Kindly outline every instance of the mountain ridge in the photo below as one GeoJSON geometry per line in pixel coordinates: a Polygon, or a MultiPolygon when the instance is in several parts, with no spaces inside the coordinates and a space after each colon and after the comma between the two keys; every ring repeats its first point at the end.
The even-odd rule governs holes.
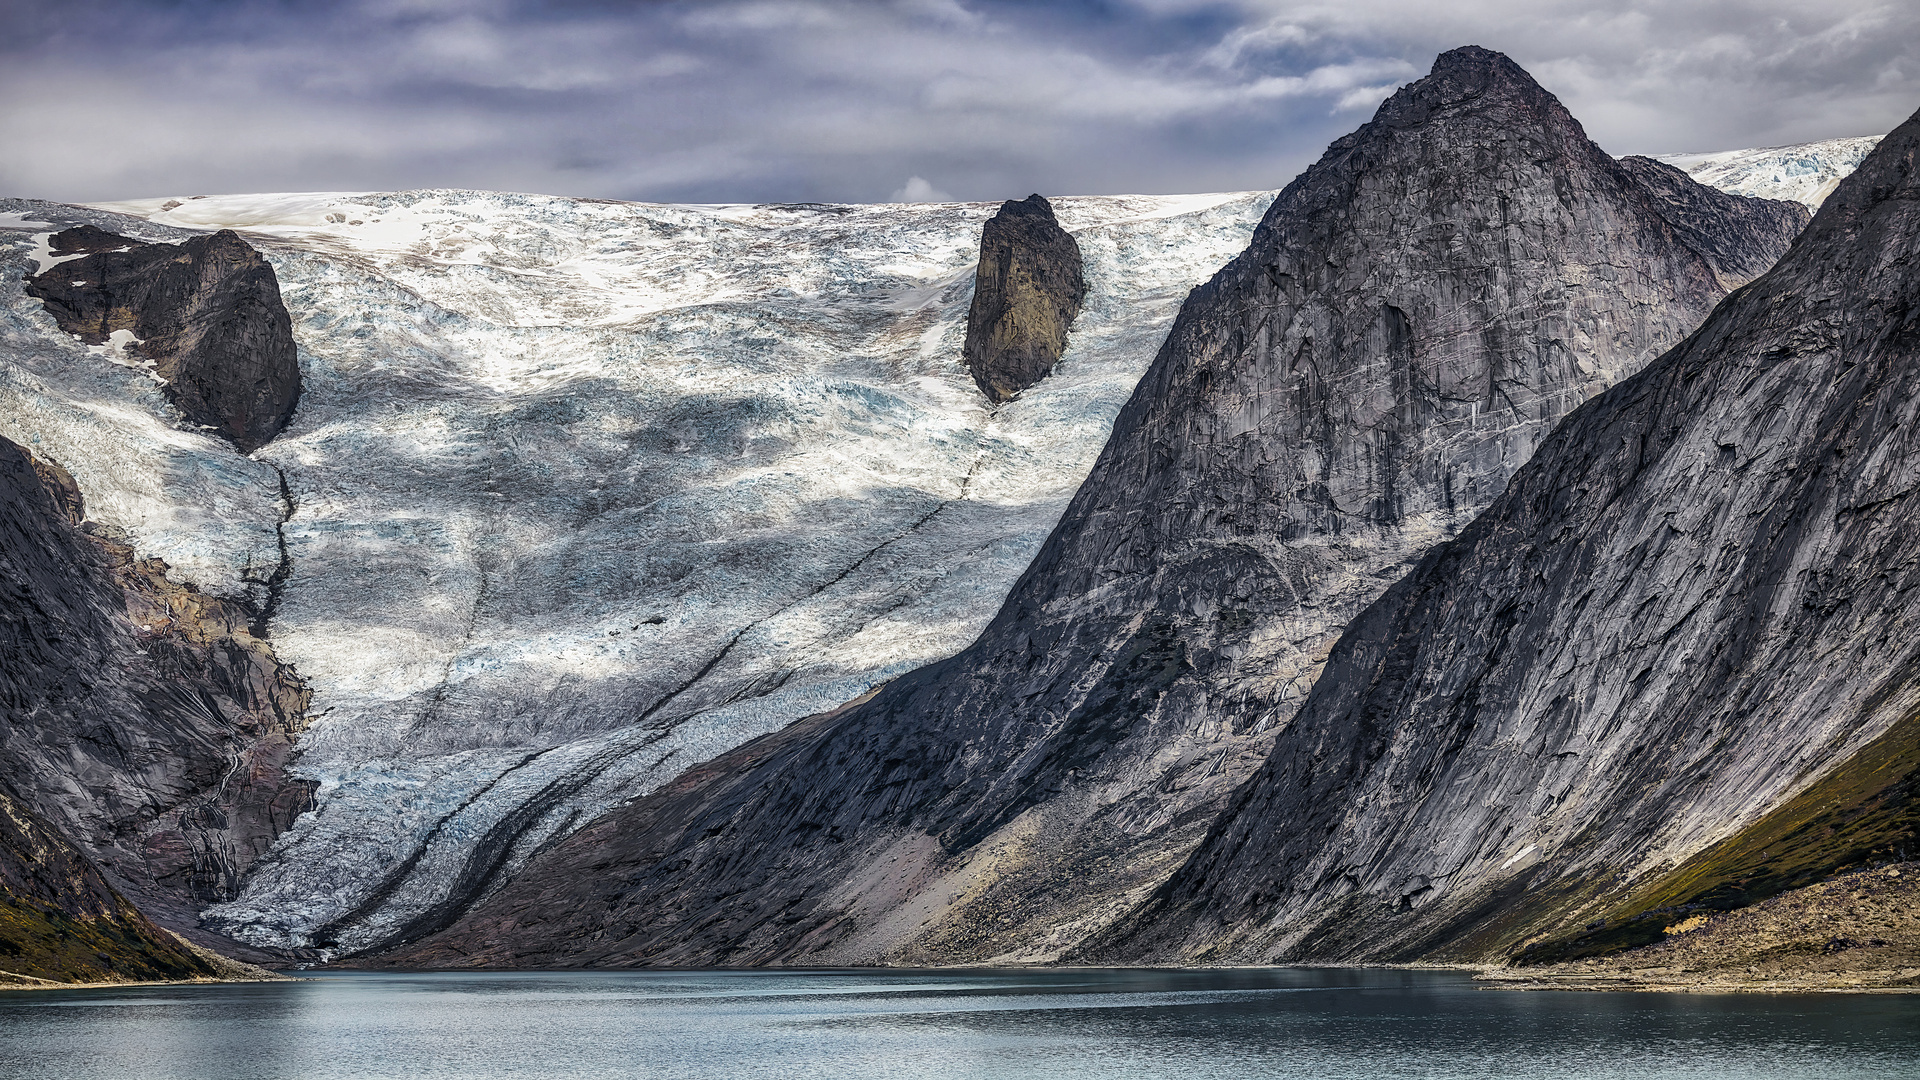
{"type": "MultiPolygon", "coordinates": [[[[1426,546],[1469,521],[1562,413],[1688,333],[1739,273],[1685,244],[1671,202],[1593,144],[1560,104],[1500,54],[1472,48],[1450,51],[1281,193],[1243,254],[1195,291],[1055,532],[973,649],[887,684],[871,701],[740,750],[566,840],[451,930],[379,961],[394,964],[1008,963],[1057,957],[1121,914],[1174,869],[1274,739],[1339,628],[1426,546]]],[[[1806,218],[1800,209],[1715,196],[1780,251],[1806,218]]]]}
{"type": "Polygon", "coordinates": [[[1725,301],[1699,330],[1649,368],[1578,410],[1473,526],[1433,551],[1347,631],[1307,707],[1182,871],[1082,958],[1203,962],[1492,960],[1580,923],[1643,880],[1755,822],[1920,707],[1920,664],[1901,597],[1920,568],[1912,532],[1895,526],[1920,449],[1913,444],[1920,306],[1920,114],[1889,136],[1833,195],[1775,268],[1725,301]]]}

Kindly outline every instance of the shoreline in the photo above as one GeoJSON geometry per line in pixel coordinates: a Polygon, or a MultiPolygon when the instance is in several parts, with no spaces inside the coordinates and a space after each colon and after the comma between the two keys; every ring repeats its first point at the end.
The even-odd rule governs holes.
{"type": "MultiPolygon", "coordinates": [[[[1011,970],[1044,971],[1101,970],[1170,971],[1343,970],[1455,972],[1468,975],[1476,989],[1513,992],[1736,994],[1874,994],[1905,995],[1920,994],[1920,985],[1841,985],[1797,979],[1768,983],[1741,982],[1704,978],[1690,980],[1653,969],[1644,974],[1552,973],[1490,965],[1459,964],[1304,964],[1189,965],[948,965],[921,967],[874,967],[604,968],[414,968],[315,968],[316,973],[399,975],[463,974],[468,975],[559,974],[612,975],[648,972],[752,972],[765,974],[839,972],[901,973],[1011,970]]],[[[311,976],[266,972],[266,976],[164,980],[57,982],[0,970],[0,991],[41,991],[232,985],[311,981],[311,976]]]]}
{"type": "Polygon", "coordinates": [[[1766,984],[1705,979],[1694,981],[1642,978],[1626,975],[1591,975],[1585,974],[1539,975],[1508,974],[1515,969],[1503,969],[1474,976],[1474,981],[1483,983],[1480,989],[1516,992],[1551,991],[1607,993],[1778,994],[1906,995],[1920,994],[1920,985],[1836,985],[1794,980],[1766,984]]]}
{"type": "Polygon", "coordinates": [[[273,973],[274,977],[199,978],[176,980],[157,980],[60,982],[41,979],[12,972],[0,971],[0,992],[130,988],[141,987],[177,987],[181,986],[250,984],[305,981],[296,977],[273,973]]]}

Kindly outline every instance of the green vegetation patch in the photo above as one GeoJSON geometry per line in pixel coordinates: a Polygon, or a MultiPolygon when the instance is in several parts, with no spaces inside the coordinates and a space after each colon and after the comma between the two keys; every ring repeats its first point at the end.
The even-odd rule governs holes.
{"type": "Polygon", "coordinates": [[[1920,714],[1904,719],[1816,783],[1731,838],[1702,851],[1668,873],[1639,888],[1580,933],[1529,945],[1510,959],[1516,965],[1550,963],[1607,955],[1656,942],[1689,911],[1731,911],[1858,867],[1913,858],[1920,845],[1920,714]]]}
{"type": "Polygon", "coordinates": [[[0,982],[18,982],[34,979],[58,982],[153,981],[218,976],[212,967],[132,911],[105,918],[76,917],[50,907],[25,901],[0,889],[0,982]],[[9,974],[27,979],[8,979],[9,974]]]}

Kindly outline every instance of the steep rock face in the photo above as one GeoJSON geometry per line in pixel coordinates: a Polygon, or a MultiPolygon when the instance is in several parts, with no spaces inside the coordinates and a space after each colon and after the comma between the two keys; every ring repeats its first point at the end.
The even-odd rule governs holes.
{"type": "Polygon", "coordinates": [[[1068,331],[1079,313],[1087,292],[1079,244],[1059,225],[1050,202],[1036,193],[1023,200],[1008,200],[982,228],[979,262],[963,352],[968,369],[983,392],[995,403],[1004,402],[1048,376],[1065,351],[1068,331]]]}
{"type": "Polygon", "coordinates": [[[1812,213],[1800,203],[1747,198],[1697,183],[1679,168],[1648,157],[1630,156],[1620,159],[1620,165],[1655,199],[1659,214],[1671,224],[1682,241],[1708,258],[1728,291],[1768,271],[1781,252],[1780,238],[1795,236],[1809,221],[1812,213]]]}
{"type": "Polygon", "coordinates": [[[0,984],[31,981],[68,982],[164,980],[214,976],[215,969],[145,917],[107,882],[88,857],[33,811],[0,788],[0,984]]]}
{"type": "Polygon", "coordinates": [[[1911,770],[1911,754],[1875,742],[1920,711],[1920,532],[1913,528],[1920,449],[1920,116],[1893,133],[1836,192],[1776,268],[1728,301],[1685,343],[1567,420],[1491,509],[1455,540],[1437,548],[1345,633],[1310,701],[1206,843],[1156,898],[1086,956],[1251,961],[1498,957],[1542,936],[1577,928],[1650,879],[1754,825],[1866,749],[1903,766],[1862,787],[1859,813],[1800,814],[1771,833],[1785,844],[1734,877],[1792,877],[1790,866],[1808,841],[1872,851],[1875,838],[1846,836],[1848,817],[1883,818],[1882,838],[1901,832],[1867,797],[1911,770]]]}
{"type": "Polygon", "coordinates": [[[398,957],[401,963],[924,962],[1054,958],[1119,915],[1173,871],[1291,716],[1339,629],[1426,547],[1467,523],[1563,414],[1691,331],[1740,271],[1785,249],[1798,222],[1778,208],[1727,200],[1729,266],[1690,246],[1664,212],[1674,204],[1594,146],[1560,104],[1503,56],[1471,47],[1447,54],[1281,194],[1245,252],[1194,293],[1061,522],[991,625],[969,651],[891,682],[870,703],[790,729],[717,760],[566,842],[454,930],[398,957]]]}
{"type": "Polygon", "coordinates": [[[27,283],[27,294],[43,300],[62,328],[92,345],[122,346],[115,334],[131,334],[127,349],[147,362],[155,377],[164,381],[166,396],[191,422],[213,428],[247,454],[275,437],[291,419],[300,394],[300,375],[289,318],[273,270],[258,253],[229,229],[174,245],[143,243],[85,225],[55,234],[48,245],[58,261],[27,283]]]}
{"type": "Polygon", "coordinates": [[[185,930],[194,927],[200,905],[233,895],[242,872],[292,821],[310,797],[311,785],[288,778],[285,767],[304,719],[307,691],[253,631],[254,612],[168,580],[159,560],[139,560],[125,544],[78,526],[84,511],[73,483],[56,463],[37,461],[11,441],[0,440],[0,769],[15,798],[95,857],[113,884],[160,922],[185,930]]]}

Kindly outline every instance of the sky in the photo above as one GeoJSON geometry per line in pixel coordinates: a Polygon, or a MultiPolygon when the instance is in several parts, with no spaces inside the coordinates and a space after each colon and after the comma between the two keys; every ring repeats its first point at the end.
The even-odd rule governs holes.
{"type": "Polygon", "coordinates": [[[1920,106],[1920,3],[1865,0],[1338,0],[1329,4],[1266,0],[717,0],[705,3],[496,0],[0,0],[0,194],[74,201],[214,193],[462,187],[671,202],[996,200],[1028,194],[1177,193],[1279,188],[1447,48],[1473,43],[1508,53],[1562,100],[1602,146],[1615,154],[1711,151],[1886,132],[1920,106]]]}

